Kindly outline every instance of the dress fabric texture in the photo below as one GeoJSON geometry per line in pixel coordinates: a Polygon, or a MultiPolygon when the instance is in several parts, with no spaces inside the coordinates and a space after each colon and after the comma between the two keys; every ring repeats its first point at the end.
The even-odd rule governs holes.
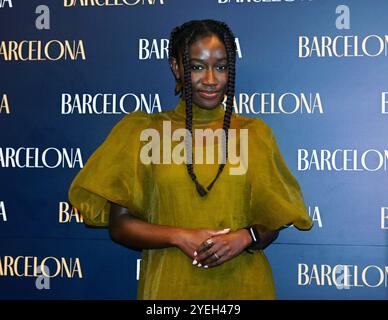
{"type": "MultiPolygon", "coordinates": [[[[232,114],[230,129],[236,129],[237,134],[229,143],[236,144],[238,155],[241,144],[248,146],[248,154],[243,166],[242,174],[232,174],[230,169],[238,167],[242,164],[228,162],[210,192],[204,197],[199,196],[184,163],[163,163],[163,155],[177,148],[181,141],[172,141],[170,147],[163,139],[163,126],[171,125],[171,132],[185,127],[185,101],[181,98],[174,109],[156,114],[149,114],[139,111],[126,115],[116,124],[102,144],[98,147],[72,181],[68,194],[70,203],[81,213],[86,224],[94,226],[108,226],[110,207],[110,201],[126,207],[132,215],[147,222],[175,227],[220,229],[229,228],[233,231],[254,224],[262,224],[273,231],[291,223],[300,230],[309,230],[312,225],[299,184],[288,168],[281,154],[272,130],[262,119],[232,114]],[[143,147],[150,144],[149,140],[141,141],[140,137],[143,129],[151,129],[160,135],[160,163],[144,163],[140,156],[143,147]],[[245,145],[240,138],[239,129],[248,129],[248,140],[245,145]]],[[[142,250],[137,299],[276,299],[274,282],[270,265],[263,251],[245,252],[215,268],[198,268],[192,264],[192,260],[176,247],[161,249],[142,250]]],[[[224,113],[222,105],[206,111],[193,103],[193,129],[222,128],[224,113]]],[[[205,163],[194,163],[194,171],[202,186],[208,186],[218,171],[218,140],[205,144],[215,151],[216,156],[213,164],[205,163]]],[[[194,156],[199,150],[193,140],[194,156]]]]}

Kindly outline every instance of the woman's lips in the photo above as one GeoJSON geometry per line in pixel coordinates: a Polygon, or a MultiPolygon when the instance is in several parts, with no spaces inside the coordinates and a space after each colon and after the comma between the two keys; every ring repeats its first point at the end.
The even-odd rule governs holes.
{"type": "Polygon", "coordinates": [[[213,99],[217,97],[218,96],[218,92],[214,92],[202,91],[198,91],[199,95],[204,98],[207,99],[213,99]]]}

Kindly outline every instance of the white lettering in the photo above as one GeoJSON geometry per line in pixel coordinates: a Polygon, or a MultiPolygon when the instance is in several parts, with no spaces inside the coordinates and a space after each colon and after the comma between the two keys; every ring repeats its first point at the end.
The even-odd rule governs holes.
{"type": "Polygon", "coordinates": [[[388,114],[388,109],[387,111],[386,106],[388,103],[388,99],[387,101],[388,96],[388,92],[382,92],[381,103],[381,113],[384,114],[388,114]]]}
{"type": "Polygon", "coordinates": [[[146,94],[140,94],[140,98],[137,94],[129,93],[125,94],[118,98],[116,94],[108,94],[98,93],[94,95],[88,94],[75,94],[74,96],[70,94],[66,93],[62,94],[61,113],[66,114],[127,114],[138,111],[144,111],[147,113],[154,113],[155,111],[162,112],[159,94],[149,94],[147,99],[146,94]]]}
{"type": "Polygon", "coordinates": [[[39,148],[31,148],[21,147],[17,149],[9,147],[0,148],[0,167],[6,168],[10,167],[15,168],[47,168],[51,169],[59,167],[66,168],[64,167],[73,168],[77,165],[82,168],[83,166],[83,162],[80,148],[75,149],[71,148],[69,152],[66,148],[59,149],[52,147],[42,150],[39,148]]]}
{"type": "Polygon", "coordinates": [[[381,210],[381,229],[386,230],[388,230],[388,221],[387,223],[388,217],[388,207],[382,207],[381,210]]]}
{"type": "MultiPolygon", "coordinates": [[[[278,95],[271,93],[251,93],[253,94],[242,93],[236,94],[234,100],[234,112],[238,114],[246,113],[247,114],[286,114],[305,113],[309,114],[318,113],[324,113],[321,97],[319,93],[310,93],[308,94],[300,93],[299,94],[288,92],[278,95]]],[[[224,108],[226,105],[226,97],[223,102],[224,108]]]]}
{"type": "Polygon", "coordinates": [[[358,36],[337,36],[333,38],[328,36],[314,36],[311,38],[307,36],[299,36],[299,41],[298,45],[299,49],[298,54],[298,58],[323,57],[361,57],[365,56],[372,57],[376,57],[382,55],[387,56],[388,50],[388,35],[381,36],[375,35],[369,35],[360,40],[358,36]]]}
{"type": "Polygon", "coordinates": [[[74,278],[74,277],[83,278],[82,270],[79,258],[50,257],[46,257],[39,261],[38,257],[28,256],[18,256],[15,258],[11,256],[0,257],[0,276],[32,277],[38,277],[40,274],[47,278],[59,277],[74,278]],[[53,270],[52,274],[49,270],[53,270]]]}
{"type": "Polygon", "coordinates": [[[7,221],[7,217],[6,212],[4,201],[0,201],[0,216],[5,223],[7,221]]]}
{"type": "Polygon", "coordinates": [[[319,150],[314,149],[310,151],[306,149],[298,149],[298,171],[306,171],[313,170],[322,171],[326,170],[331,171],[375,171],[382,170],[387,171],[388,154],[388,150],[378,151],[380,150],[371,149],[364,151],[359,157],[359,151],[350,149],[337,149],[333,151],[325,149],[319,150]]]}
{"type": "Polygon", "coordinates": [[[388,266],[382,266],[370,265],[360,269],[358,265],[336,265],[332,266],[325,264],[320,265],[314,264],[310,265],[302,263],[298,263],[298,286],[308,286],[312,285],[321,286],[335,286],[339,289],[348,289],[351,287],[365,287],[363,286],[374,288],[382,286],[387,287],[388,281],[388,266]],[[359,279],[361,279],[361,283],[359,283],[359,279]]]}

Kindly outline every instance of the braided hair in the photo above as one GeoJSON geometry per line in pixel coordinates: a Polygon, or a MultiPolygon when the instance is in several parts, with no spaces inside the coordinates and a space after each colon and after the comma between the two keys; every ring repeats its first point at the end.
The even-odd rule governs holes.
{"type": "MultiPolygon", "coordinates": [[[[169,59],[174,58],[178,61],[182,60],[184,71],[184,88],[183,92],[177,85],[175,94],[181,93],[181,97],[184,94],[186,106],[186,129],[192,136],[192,120],[193,116],[192,109],[192,96],[191,73],[189,51],[190,45],[200,38],[213,35],[217,36],[224,44],[227,52],[228,74],[228,81],[226,87],[226,108],[224,118],[222,139],[225,147],[224,162],[220,164],[216,176],[206,189],[200,183],[195,175],[192,160],[186,163],[188,173],[193,181],[200,196],[205,196],[211,189],[223,170],[228,158],[228,132],[230,125],[235,87],[235,72],[236,48],[234,35],[227,24],[223,22],[208,19],[206,20],[193,20],[185,23],[173,29],[170,36],[169,45],[169,59]]],[[[186,155],[192,157],[192,139],[185,139],[187,152],[186,155]]]]}

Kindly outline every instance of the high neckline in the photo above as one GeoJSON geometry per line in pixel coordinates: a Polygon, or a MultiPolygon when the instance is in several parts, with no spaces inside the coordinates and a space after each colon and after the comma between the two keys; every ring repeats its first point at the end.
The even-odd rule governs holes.
{"type": "MultiPolygon", "coordinates": [[[[216,107],[212,109],[205,109],[200,107],[196,104],[192,102],[193,117],[193,121],[200,121],[198,122],[207,121],[211,121],[220,119],[224,118],[224,114],[225,114],[224,108],[222,104],[220,104],[216,107]]],[[[177,116],[181,117],[186,118],[186,104],[184,99],[180,98],[176,107],[174,110],[174,112],[177,116]]]]}

